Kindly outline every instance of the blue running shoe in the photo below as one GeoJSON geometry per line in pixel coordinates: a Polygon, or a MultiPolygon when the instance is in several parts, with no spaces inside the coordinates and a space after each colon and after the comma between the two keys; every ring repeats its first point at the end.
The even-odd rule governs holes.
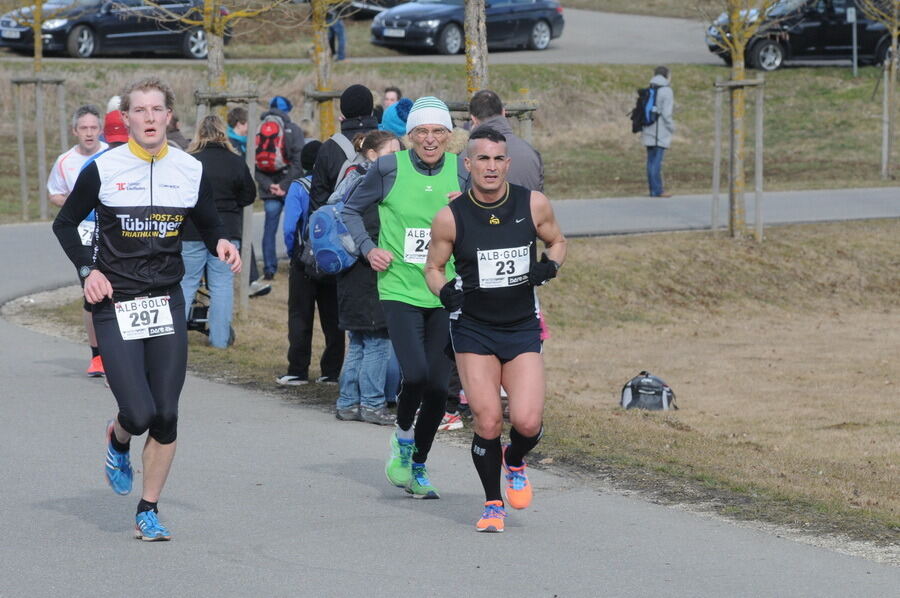
{"type": "Polygon", "coordinates": [[[136,515],[135,538],[145,541],[167,541],[171,539],[171,534],[167,528],[159,522],[157,515],[154,511],[144,511],[136,515]]]}
{"type": "Polygon", "coordinates": [[[108,483],[115,493],[122,495],[126,495],[131,492],[133,483],[133,471],[130,462],[130,456],[128,452],[120,453],[113,448],[111,441],[111,436],[114,432],[114,421],[110,420],[107,426],[107,453],[105,467],[105,473],[108,483]]]}

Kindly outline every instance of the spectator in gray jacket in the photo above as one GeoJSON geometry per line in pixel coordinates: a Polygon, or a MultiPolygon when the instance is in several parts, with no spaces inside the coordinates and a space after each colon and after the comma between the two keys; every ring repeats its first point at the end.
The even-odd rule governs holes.
{"type": "Polygon", "coordinates": [[[665,152],[670,146],[675,127],[673,118],[674,102],[674,95],[670,85],[671,80],[669,68],[658,65],[650,82],[650,86],[656,90],[653,112],[657,115],[655,122],[643,128],[641,135],[642,143],[647,149],[647,172],[650,197],[671,197],[670,193],[664,192],[662,173],[662,165],[665,152]]]}
{"type": "Polygon", "coordinates": [[[508,181],[532,190],[543,191],[543,164],[541,156],[529,143],[514,134],[505,113],[502,102],[498,95],[490,90],[482,90],[475,93],[470,101],[469,110],[474,132],[481,127],[488,127],[504,135],[507,141],[507,150],[511,159],[508,176],[508,181]]]}

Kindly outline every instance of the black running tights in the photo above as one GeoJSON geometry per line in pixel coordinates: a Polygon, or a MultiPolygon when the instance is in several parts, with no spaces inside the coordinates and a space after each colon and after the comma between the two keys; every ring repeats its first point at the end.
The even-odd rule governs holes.
{"type": "Polygon", "coordinates": [[[416,451],[413,456],[413,463],[425,463],[444,412],[447,395],[450,362],[445,352],[449,339],[449,315],[443,308],[422,308],[396,301],[381,301],[390,337],[401,368],[402,383],[398,401],[397,423],[401,429],[408,430],[412,425],[417,409],[421,408],[415,431],[416,451]]]}

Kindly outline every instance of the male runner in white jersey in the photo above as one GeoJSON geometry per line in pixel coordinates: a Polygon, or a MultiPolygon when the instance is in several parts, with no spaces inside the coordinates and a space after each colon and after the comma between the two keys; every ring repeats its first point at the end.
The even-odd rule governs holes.
{"type": "Polygon", "coordinates": [[[512,508],[525,509],[532,501],[532,489],[525,470],[524,456],[536,446],[541,437],[545,386],[538,298],[535,288],[555,277],[566,255],[566,241],[557,223],[550,202],[543,193],[506,182],[510,163],[505,136],[493,129],[483,127],[470,136],[465,164],[471,175],[471,188],[437,213],[433,222],[425,273],[428,286],[450,313],[450,337],[460,376],[475,421],[471,455],[485,491],[484,511],[475,528],[481,532],[503,532],[506,513],[500,490],[501,466],[506,472],[506,500],[512,508]],[[501,447],[503,420],[500,393],[501,383],[509,395],[510,444],[501,447]],[[446,282],[445,268],[452,255],[455,261],[456,279],[446,282]],[[547,247],[540,260],[536,260],[538,238],[547,247]]]}
{"type": "Polygon", "coordinates": [[[227,240],[202,163],[188,154],[166,144],[166,129],[175,104],[171,88],[159,79],[147,78],[128,87],[122,92],[121,109],[131,134],[127,144],[104,153],[86,166],[53,225],[58,240],[84,279],[84,296],[91,305],[99,345],[106,361],[107,380],[120,410],[107,427],[106,479],[114,492],[121,495],[131,493],[133,478],[130,456],[130,437],[148,433],[142,456],[143,488],[135,519],[135,537],[147,541],[170,540],[171,532],[159,521],[157,505],[174,459],[177,434],[178,404],[186,372],[187,346],[184,300],[179,283],[184,273],[180,234],[186,218],[192,219],[210,252],[239,272],[241,264],[238,249],[227,240]],[[80,245],[76,225],[94,208],[97,214],[97,230],[92,248],[80,245]]]}
{"type": "MultiPolygon", "coordinates": [[[[56,159],[47,181],[47,188],[50,202],[61,208],[74,187],[78,175],[87,161],[107,148],[107,144],[100,141],[101,125],[99,110],[94,105],[85,105],[78,108],[72,116],[72,131],[78,143],[56,159]]],[[[102,377],[104,373],[103,363],[99,351],[89,305],[85,301],[83,313],[83,319],[92,355],[87,371],[88,377],[102,377]]],[[[93,237],[94,221],[92,213],[86,220],[78,226],[83,245],[91,245],[93,237]]]]}

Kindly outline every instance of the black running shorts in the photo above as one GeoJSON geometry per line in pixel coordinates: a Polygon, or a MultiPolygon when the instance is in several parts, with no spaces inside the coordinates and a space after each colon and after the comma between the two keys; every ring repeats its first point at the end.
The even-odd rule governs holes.
{"type": "Polygon", "coordinates": [[[536,318],[514,326],[506,327],[490,326],[462,316],[450,322],[450,331],[451,343],[454,353],[472,353],[482,355],[494,355],[503,363],[507,363],[523,353],[542,353],[542,346],[540,324],[536,318]]]}

